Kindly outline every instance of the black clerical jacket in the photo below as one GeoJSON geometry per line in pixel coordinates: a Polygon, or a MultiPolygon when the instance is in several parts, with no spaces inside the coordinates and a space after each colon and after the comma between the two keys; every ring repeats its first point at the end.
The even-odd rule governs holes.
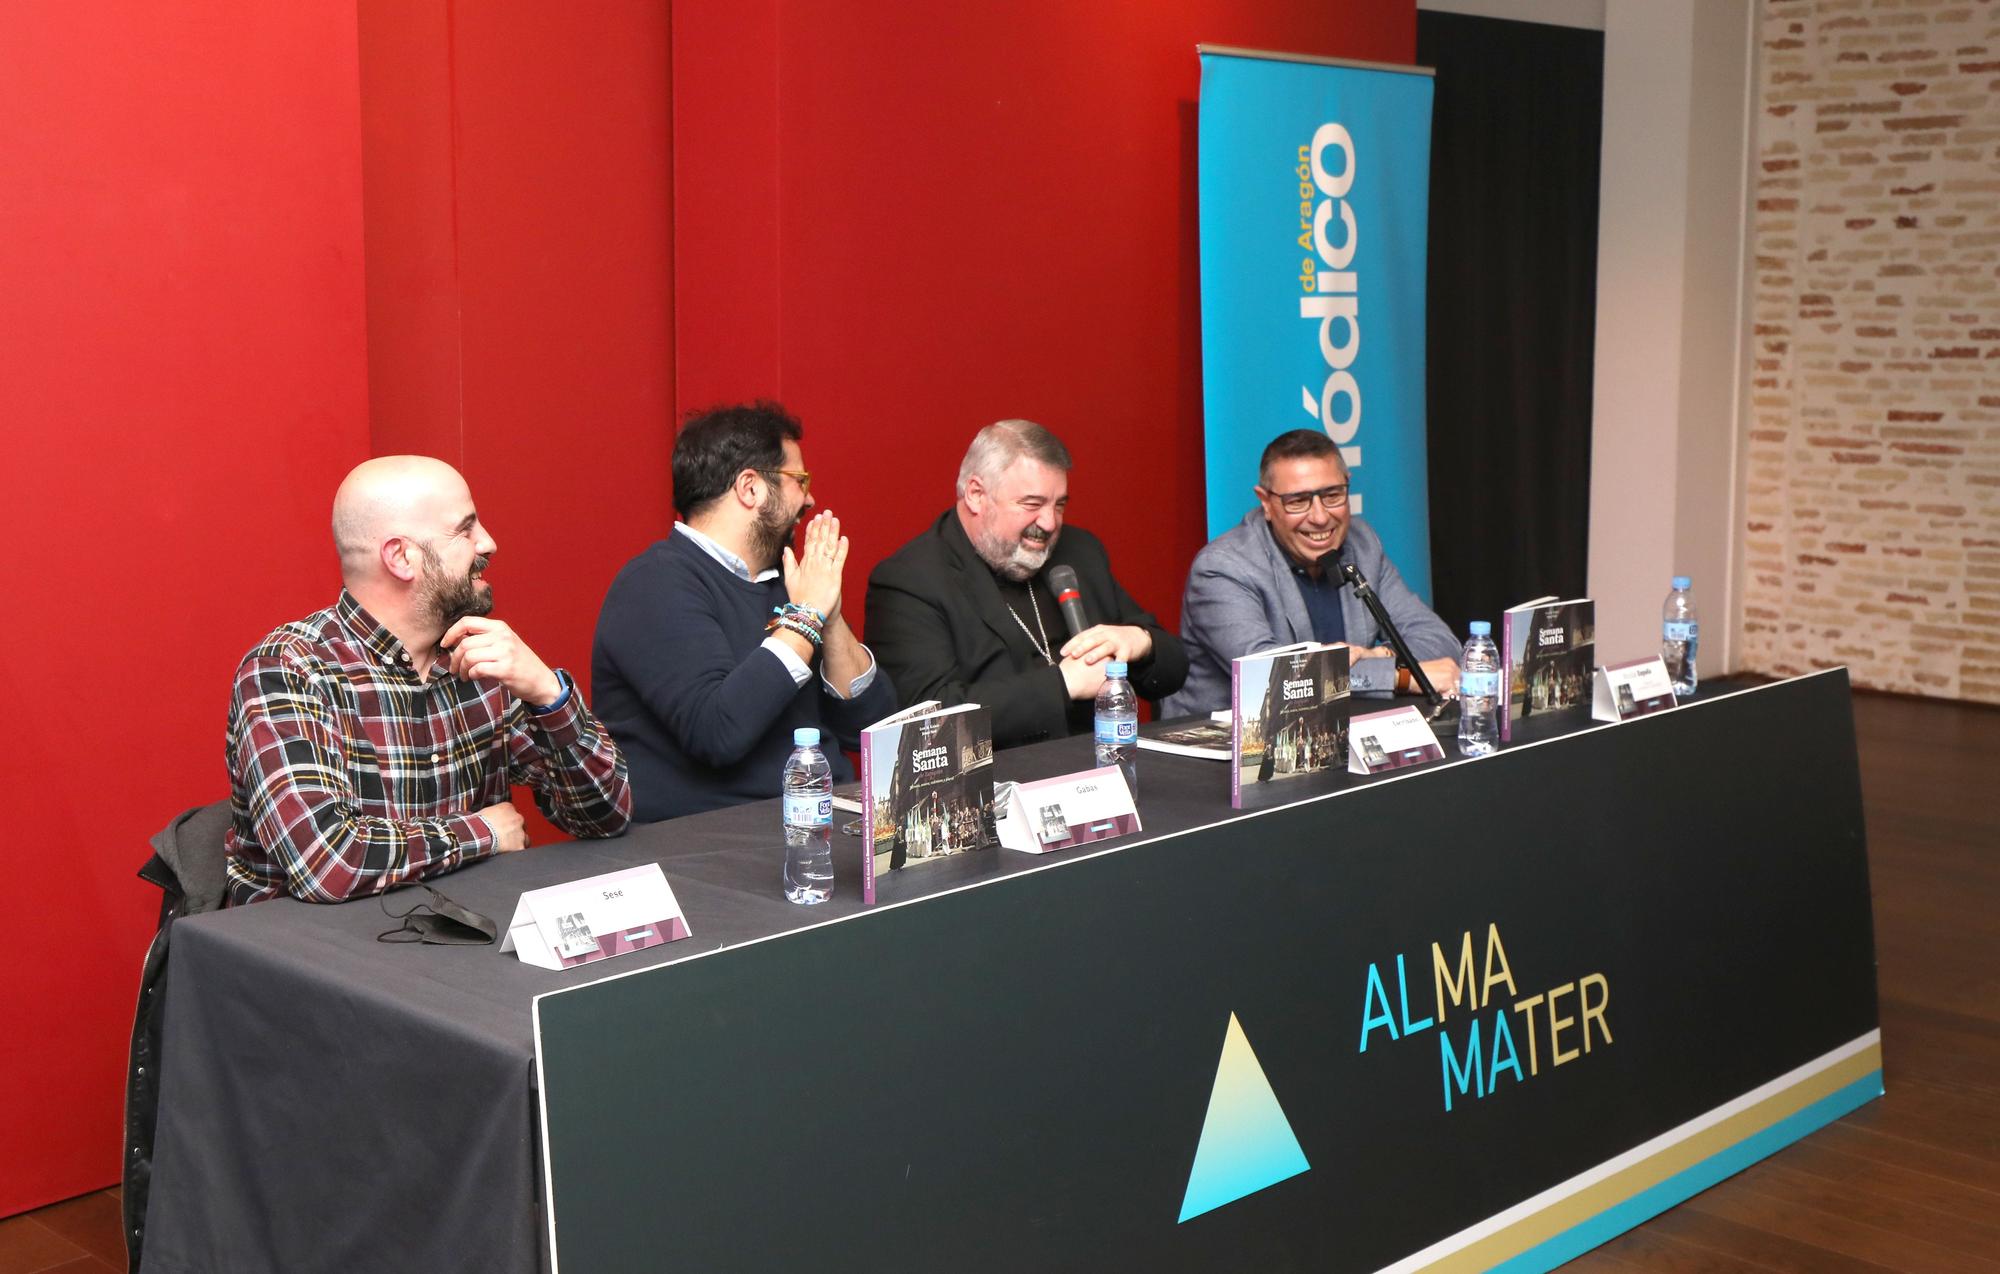
{"type": "MultiPolygon", "coordinates": [[[[990,570],[975,551],[952,509],[871,572],[866,600],[865,639],[892,680],[904,706],[934,698],[947,705],[974,701],[990,709],[995,746],[1004,747],[1089,730],[1090,704],[1071,705],[1060,670],[1044,662],[1006,604],[990,570]]],[[[1152,636],[1152,654],[1130,667],[1130,679],[1141,697],[1157,700],[1181,687],[1189,665],[1181,640],[1136,603],[1114,579],[1102,542],[1080,527],[1064,526],[1044,568],[1069,564],[1077,573],[1088,622],[1143,626],[1152,636]]],[[[1058,615],[1045,615],[1053,648],[1069,638],[1058,615]]]]}

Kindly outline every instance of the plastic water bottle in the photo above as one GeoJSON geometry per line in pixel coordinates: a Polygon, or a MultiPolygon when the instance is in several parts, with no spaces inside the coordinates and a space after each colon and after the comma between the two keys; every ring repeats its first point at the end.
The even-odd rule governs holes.
{"type": "Polygon", "coordinates": [[[1500,661],[1497,647],[1490,635],[1491,627],[1488,621],[1472,621],[1469,626],[1469,637],[1465,645],[1460,678],[1460,712],[1458,732],[1459,751],[1466,757],[1488,756],[1497,750],[1500,661]]]}
{"type": "Polygon", "coordinates": [[[1105,679],[1095,699],[1094,735],[1096,765],[1101,767],[1117,764],[1136,803],[1137,797],[1136,768],[1138,727],[1137,716],[1137,697],[1127,678],[1127,663],[1115,660],[1107,662],[1105,679]]]}
{"type": "Polygon", "coordinates": [[[786,845],[783,872],[784,895],[791,903],[808,905],[826,902],[833,893],[832,845],[832,781],[830,764],[819,747],[819,730],[808,727],[794,730],[794,748],[785,765],[783,775],[783,813],[786,845]]]}
{"type": "Polygon", "coordinates": [[[1696,692],[1698,679],[1697,662],[1699,622],[1689,576],[1674,576],[1662,612],[1662,655],[1677,698],[1689,698],[1696,692]]]}

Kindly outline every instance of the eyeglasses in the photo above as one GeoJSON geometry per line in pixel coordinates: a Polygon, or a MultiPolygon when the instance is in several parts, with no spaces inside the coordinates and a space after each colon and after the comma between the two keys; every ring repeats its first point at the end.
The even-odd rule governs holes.
{"type": "Polygon", "coordinates": [[[808,471],[802,471],[783,469],[763,469],[758,471],[767,475],[775,474],[793,477],[798,482],[802,495],[809,495],[813,474],[808,471]]]}
{"type": "Polygon", "coordinates": [[[1285,512],[1294,515],[1306,512],[1316,499],[1323,508],[1334,510],[1345,507],[1348,502],[1349,487],[1345,483],[1309,491],[1286,493],[1267,493],[1279,502],[1285,512]]]}

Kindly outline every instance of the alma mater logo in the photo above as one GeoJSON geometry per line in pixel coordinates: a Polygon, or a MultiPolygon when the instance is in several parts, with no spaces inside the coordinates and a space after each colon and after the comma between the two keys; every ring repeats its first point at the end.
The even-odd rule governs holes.
{"type": "Polygon", "coordinates": [[[1235,1015],[1231,1013],[1195,1157],[1178,1220],[1182,1222],[1309,1170],[1310,1166],[1235,1015]]]}
{"type": "MultiPolygon", "coordinates": [[[[1410,983],[1404,954],[1395,956],[1396,1001],[1391,1001],[1380,965],[1370,962],[1366,972],[1359,1051],[1365,1053],[1377,1032],[1396,1042],[1435,1028],[1439,1043],[1445,1112],[1453,1111],[1456,1097],[1486,1098],[1499,1092],[1503,1075],[1518,1084],[1543,1073],[1545,1058],[1552,1069],[1573,1061],[1613,1042],[1608,1018],[1609,982],[1597,971],[1528,996],[1520,993],[1496,923],[1487,925],[1483,967],[1475,966],[1473,930],[1462,932],[1454,960],[1441,942],[1431,944],[1431,1014],[1419,1019],[1412,1016],[1410,983]],[[1515,1045],[1516,1031],[1526,1045],[1526,1068],[1515,1045]],[[1462,1028],[1448,1014],[1456,1008],[1462,1028]]],[[[1178,1220],[1183,1222],[1310,1170],[1310,1165],[1234,1012],[1229,1019],[1204,1122],[1178,1220]]]]}

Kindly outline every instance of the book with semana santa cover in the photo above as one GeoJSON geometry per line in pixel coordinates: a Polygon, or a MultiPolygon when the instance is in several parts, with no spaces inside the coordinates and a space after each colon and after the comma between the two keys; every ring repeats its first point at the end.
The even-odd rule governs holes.
{"type": "Polygon", "coordinates": [[[1349,650],[1341,645],[1302,643],[1232,659],[1232,734],[1231,789],[1232,807],[1240,808],[1245,786],[1343,769],[1347,762],[1347,725],[1339,702],[1349,696],[1349,650]]]}
{"type": "Polygon", "coordinates": [[[860,742],[864,857],[864,904],[873,904],[880,873],[990,847],[998,842],[994,822],[990,712],[976,703],[945,708],[928,700],[863,729],[860,742]]]}
{"type": "Polygon", "coordinates": [[[1594,602],[1589,599],[1558,600],[1551,596],[1520,604],[1503,613],[1500,647],[1505,714],[1501,718],[1502,740],[1512,740],[1517,723],[1528,717],[1579,707],[1587,710],[1591,701],[1594,664],[1594,602]]]}

